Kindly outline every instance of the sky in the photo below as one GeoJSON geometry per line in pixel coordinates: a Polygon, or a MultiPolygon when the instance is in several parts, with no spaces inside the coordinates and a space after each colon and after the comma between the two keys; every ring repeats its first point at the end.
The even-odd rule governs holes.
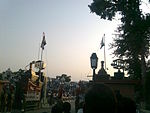
{"type": "Polygon", "coordinates": [[[112,50],[109,49],[109,45],[112,41],[112,37],[114,37],[114,31],[120,22],[117,20],[109,21],[100,19],[100,17],[95,14],[91,13],[88,5],[92,4],[92,0],[62,0],[58,1],[54,0],[0,0],[0,72],[6,71],[9,67],[12,71],[16,71],[20,69],[25,69],[25,66],[29,64],[32,61],[38,60],[38,55],[43,32],[45,32],[47,45],[46,45],[43,54],[43,60],[46,62],[47,66],[45,70],[46,75],[50,77],[54,77],[58,75],[65,74],[71,77],[72,81],[87,80],[91,80],[91,78],[88,78],[87,75],[92,75],[92,70],[90,64],[90,57],[93,52],[96,52],[98,57],[98,67],[95,72],[98,72],[100,68],[100,62],[104,59],[103,48],[101,49],[99,48],[102,37],[105,33],[106,39],[105,45],[106,49],[106,63],[108,68],[107,73],[113,76],[114,70],[110,65],[113,59],[112,50]]]}

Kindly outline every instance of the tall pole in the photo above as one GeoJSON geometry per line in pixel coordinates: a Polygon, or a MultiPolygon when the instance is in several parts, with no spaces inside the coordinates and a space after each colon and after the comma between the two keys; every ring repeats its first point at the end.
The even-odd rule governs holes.
{"type": "Polygon", "coordinates": [[[105,33],[104,35],[104,39],[103,37],[104,43],[104,57],[105,67],[105,71],[106,69],[106,58],[105,47],[106,43],[105,45],[105,33]]]}
{"type": "Polygon", "coordinates": [[[41,60],[42,62],[43,54],[43,50],[42,48],[41,55],[41,60]]]}
{"type": "Polygon", "coordinates": [[[41,45],[40,47],[41,43],[40,42],[39,46],[38,55],[38,61],[40,57],[40,51],[41,45]]]}
{"type": "Polygon", "coordinates": [[[95,68],[93,68],[93,82],[95,82],[95,68]]]}
{"type": "MultiPolygon", "coordinates": [[[[44,82],[43,80],[44,84],[43,83],[44,87],[42,88],[44,88],[44,92],[41,93],[44,93],[43,103],[46,103],[46,87],[47,83],[45,82],[47,82],[47,78],[45,76],[44,78],[44,82]]],[[[42,65],[43,54],[43,50],[44,50],[42,47],[41,56],[41,67],[42,65]]],[[[40,71],[40,77],[42,77],[41,72],[41,68],[40,71]]]]}
{"type": "Polygon", "coordinates": [[[41,80],[42,76],[41,73],[42,75],[41,71],[42,67],[42,62],[43,52],[43,48],[41,51],[41,59],[39,71],[40,79],[41,80]]]}

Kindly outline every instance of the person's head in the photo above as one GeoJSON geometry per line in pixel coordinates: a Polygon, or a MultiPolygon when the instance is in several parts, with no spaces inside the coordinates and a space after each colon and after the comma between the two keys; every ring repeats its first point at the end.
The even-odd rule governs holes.
{"type": "Polygon", "coordinates": [[[116,105],[117,107],[116,103],[117,104],[115,95],[114,94],[114,93],[111,88],[103,84],[93,84],[89,89],[85,95],[85,100],[84,113],[98,113],[96,112],[103,113],[116,113],[116,105]]]}
{"type": "Polygon", "coordinates": [[[52,107],[51,112],[52,113],[58,113],[58,109],[56,105],[52,107]]]}
{"type": "Polygon", "coordinates": [[[64,102],[63,105],[63,109],[64,113],[69,113],[71,109],[71,104],[68,102],[64,102]]]}
{"type": "Polygon", "coordinates": [[[56,105],[53,106],[51,110],[51,113],[61,113],[62,111],[60,107],[56,104],[56,105]]]}
{"type": "Polygon", "coordinates": [[[126,97],[123,97],[121,100],[119,107],[120,107],[118,112],[121,113],[136,113],[136,106],[135,102],[131,99],[126,97]]]}

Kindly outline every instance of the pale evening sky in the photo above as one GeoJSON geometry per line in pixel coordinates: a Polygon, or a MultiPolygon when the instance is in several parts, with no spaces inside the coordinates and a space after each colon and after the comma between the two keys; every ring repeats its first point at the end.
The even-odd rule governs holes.
{"type": "Polygon", "coordinates": [[[40,43],[42,39],[42,33],[45,32],[47,45],[45,47],[43,59],[47,63],[46,74],[50,77],[54,77],[58,75],[65,74],[70,75],[73,81],[84,80],[88,80],[92,78],[87,78],[88,74],[92,75],[92,70],[90,66],[90,57],[93,52],[97,53],[99,59],[99,63],[98,68],[96,72],[100,69],[100,61],[103,60],[103,49],[100,50],[99,47],[101,39],[104,33],[106,34],[106,55],[108,71],[107,70],[108,74],[113,75],[114,70],[110,65],[112,61],[112,55],[110,55],[112,51],[107,48],[109,48],[108,44],[112,41],[114,31],[119,23],[119,21],[115,20],[113,22],[99,19],[101,18],[89,11],[91,10],[87,7],[92,3],[92,0],[62,0],[58,1],[54,0],[0,0],[0,72],[2,72],[9,68],[13,71],[16,71],[20,69],[25,69],[25,67],[30,61],[37,60],[40,43]]]}

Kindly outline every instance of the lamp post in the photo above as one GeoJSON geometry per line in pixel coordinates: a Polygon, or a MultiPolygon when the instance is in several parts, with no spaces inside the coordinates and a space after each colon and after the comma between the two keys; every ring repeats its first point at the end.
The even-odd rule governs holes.
{"type": "Polygon", "coordinates": [[[95,83],[95,70],[97,67],[98,62],[97,64],[98,61],[98,58],[96,54],[97,53],[92,53],[91,57],[90,58],[91,63],[91,67],[93,70],[93,80],[95,83]]]}

